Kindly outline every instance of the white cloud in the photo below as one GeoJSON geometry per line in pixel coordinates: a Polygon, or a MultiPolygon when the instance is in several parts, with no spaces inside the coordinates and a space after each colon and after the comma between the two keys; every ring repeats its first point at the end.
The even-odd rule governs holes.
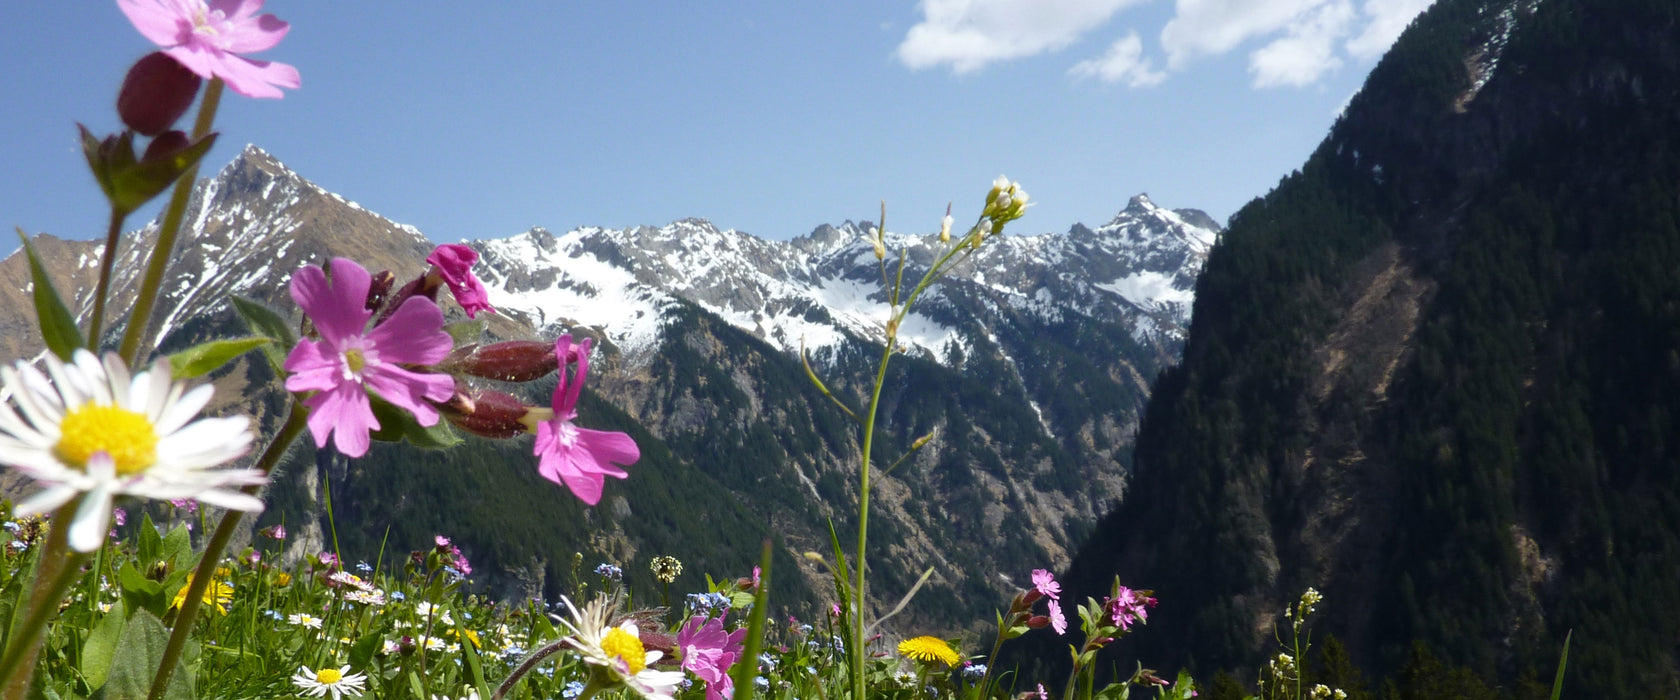
{"type": "Polygon", "coordinates": [[[1299,16],[1288,28],[1286,37],[1275,40],[1251,54],[1249,71],[1254,76],[1253,87],[1262,88],[1287,85],[1299,87],[1315,83],[1324,75],[1341,66],[1341,61],[1335,54],[1335,44],[1350,32],[1355,15],[1352,5],[1346,0],[1337,0],[1299,16]]]}
{"type": "Polygon", "coordinates": [[[1432,4],[1433,0],[1367,0],[1363,8],[1363,14],[1370,17],[1370,22],[1360,35],[1348,41],[1345,48],[1350,55],[1359,60],[1373,59],[1379,57],[1389,49],[1397,38],[1415,17],[1432,4]]]}
{"type": "Polygon", "coordinates": [[[1116,11],[1140,0],[923,0],[919,3],[925,19],[910,29],[897,51],[898,58],[913,70],[948,65],[955,74],[975,72],[991,63],[1055,51],[1067,47],[1086,33],[1105,24],[1116,11]]]}
{"type": "Polygon", "coordinates": [[[1169,67],[1177,69],[1198,55],[1216,55],[1228,52],[1249,39],[1274,33],[1288,26],[1306,12],[1322,4],[1326,0],[1178,0],[1176,16],[1162,29],[1161,42],[1168,55],[1169,67]]]}
{"type": "Polygon", "coordinates": [[[1077,78],[1094,77],[1106,83],[1124,82],[1131,87],[1143,87],[1155,85],[1165,80],[1167,74],[1151,70],[1150,61],[1142,58],[1142,43],[1135,31],[1113,43],[1107,52],[1101,57],[1080,62],[1069,69],[1069,74],[1077,78]]]}

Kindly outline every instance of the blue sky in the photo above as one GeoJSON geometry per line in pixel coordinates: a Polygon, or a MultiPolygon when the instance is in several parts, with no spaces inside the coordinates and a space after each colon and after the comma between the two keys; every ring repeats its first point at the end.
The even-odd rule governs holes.
{"type": "MultiPolygon", "coordinates": [[[[1302,162],[1400,29],[1429,3],[1425,0],[866,0],[851,2],[636,2],[360,3],[271,1],[263,8],[293,25],[277,48],[253,57],[295,64],[303,85],[277,101],[225,95],[217,124],[223,139],[204,162],[209,175],[253,142],[318,184],[440,241],[508,236],[539,225],[561,232],[578,226],[658,225],[690,215],[771,239],[798,236],[821,224],[876,217],[882,199],[893,231],[934,231],[949,201],[959,222],[974,216],[988,182],[1004,173],[1030,191],[1037,206],[1011,230],[1032,234],[1106,221],[1140,191],[1164,206],[1202,208],[1221,221],[1302,162]]],[[[0,118],[0,223],[71,238],[98,238],[107,216],[74,138],[78,120],[100,134],[118,130],[114,97],[128,65],[152,49],[111,2],[8,3],[0,19],[5,105],[0,118]]],[[[156,215],[156,205],[131,217],[130,230],[156,215]]]]}

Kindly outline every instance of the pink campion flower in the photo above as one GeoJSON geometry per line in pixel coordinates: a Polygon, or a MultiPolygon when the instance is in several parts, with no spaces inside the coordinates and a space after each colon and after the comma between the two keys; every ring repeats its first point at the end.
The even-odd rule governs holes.
{"type": "Polygon", "coordinates": [[[302,82],[296,68],[288,64],[247,59],[237,54],[264,51],[277,45],[289,31],[289,24],[270,14],[257,15],[264,0],[116,0],[119,7],[140,33],[185,67],[203,78],[221,78],[229,88],[242,95],[255,98],[281,98],[283,94],[280,88],[299,88],[302,82]]]}
{"type": "Polygon", "coordinates": [[[1138,622],[1147,622],[1147,608],[1157,605],[1157,599],[1120,585],[1115,596],[1108,601],[1108,610],[1112,623],[1123,630],[1129,630],[1130,626],[1138,622]]]}
{"type": "Polygon", "coordinates": [[[477,312],[494,310],[488,301],[487,291],[481,282],[470,270],[479,258],[478,253],[468,246],[456,244],[443,244],[434,249],[426,261],[434,266],[436,272],[449,287],[454,298],[470,318],[475,318],[477,312]]]}
{"type": "MultiPolygon", "coordinates": [[[[639,459],[639,448],[627,434],[582,428],[575,425],[576,407],[587,374],[590,339],[582,340],[576,355],[576,373],[569,381],[563,367],[558,374],[558,380],[552,396],[552,416],[537,423],[534,454],[540,457],[539,473],[550,481],[567,486],[579,499],[592,506],[598,503],[602,494],[605,476],[623,479],[629,475],[616,465],[631,465],[639,459]]],[[[571,357],[572,341],[569,333],[556,340],[556,357],[571,357]]]]}
{"type": "Polygon", "coordinates": [[[1032,573],[1032,580],[1036,591],[1042,595],[1053,600],[1059,600],[1060,586],[1055,580],[1052,573],[1043,569],[1035,569],[1032,573]]]}
{"type": "Polygon", "coordinates": [[[373,312],[364,306],[372,279],[366,270],[349,259],[336,258],[331,261],[331,282],[320,267],[304,266],[292,278],[291,295],[313,322],[321,340],[301,339],[287,358],[283,368],[293,373],[286,381],[286,389],[293,392],[317,391],[304,402],[311,410],[307,422],[318,448],[324,448],[330,433],[337,450],[350,457],[361,457],[369,449],[369,431],[381,427],[374,414],[366,391],[371,390],[384,400],[413,414],[421,426],[432,426],[439,420],[439,413],[428,401],[445,401],[454,393],[454,380],[449,375],[416,373],[400,365],[433,365],[447,356],[454,344],[443,328],[443,314],[434,302],[424,297],[409,297],[387,320],[368,331],[365,327],[373,312]]]}
{"type": "Polygon", "coordinates": [[[1052,598],[1049,602],[1049,609],[1050,625],[1057,635],[1065,634],[1067,627],[1067,620],[1058,600],[1052,598]]]}
{"type": "Polygon", "coordinates": [[[706,696],[708,700],[718,700],[733,696],[733,680],[728,674],[729,669],[741,655],[747,630],[739,629],[732,633],[725,632],[722,619],[696,615],[691,618],[679,632],[677,638],[677,648],[680,655],[682,668],[692,673],[706,683],[706,696]]]}

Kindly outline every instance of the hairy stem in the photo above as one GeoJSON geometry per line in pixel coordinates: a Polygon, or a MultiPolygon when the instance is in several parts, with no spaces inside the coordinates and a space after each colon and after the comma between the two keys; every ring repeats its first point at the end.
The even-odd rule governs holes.
{"type": "Polygon", "coordinates": [[[107,233],[105,247],[101,261],[100,275],[97,282],[91,321],[87,338],[90,348],[97,353],[100,346],[100,338],[105,315],[105,310],[115,259],[117,255],[121,228],[126,218],[126,213],[113,206],[107,233]]]}
{"type": "MultiPolygon", "coordinates": [[[[119,348],[119,353],[128,365],[133,366],[139,353],[140,345],[150,325],[150,319],[157,296],[183,222],[186,206],[198,172],[196,162],[177,180],[131,314],[119,348]]],[[[207,87],[195,123],[191,139],[196,140],[208,133],[214,120],[223,90],[223,80],[215,77],[207,87]]]]}

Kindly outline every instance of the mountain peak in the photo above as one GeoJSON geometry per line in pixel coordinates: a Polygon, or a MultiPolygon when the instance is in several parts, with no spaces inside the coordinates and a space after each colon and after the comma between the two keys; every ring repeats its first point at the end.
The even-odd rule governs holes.
{"type": "Polygon", "coordinates": [[[1127,207],[1123,211],[1129,213],[1140,214],[1158,210],[1157,206],[1153,204],[1147,193],[1140,193],[1130,198],[1127,207]]]}

